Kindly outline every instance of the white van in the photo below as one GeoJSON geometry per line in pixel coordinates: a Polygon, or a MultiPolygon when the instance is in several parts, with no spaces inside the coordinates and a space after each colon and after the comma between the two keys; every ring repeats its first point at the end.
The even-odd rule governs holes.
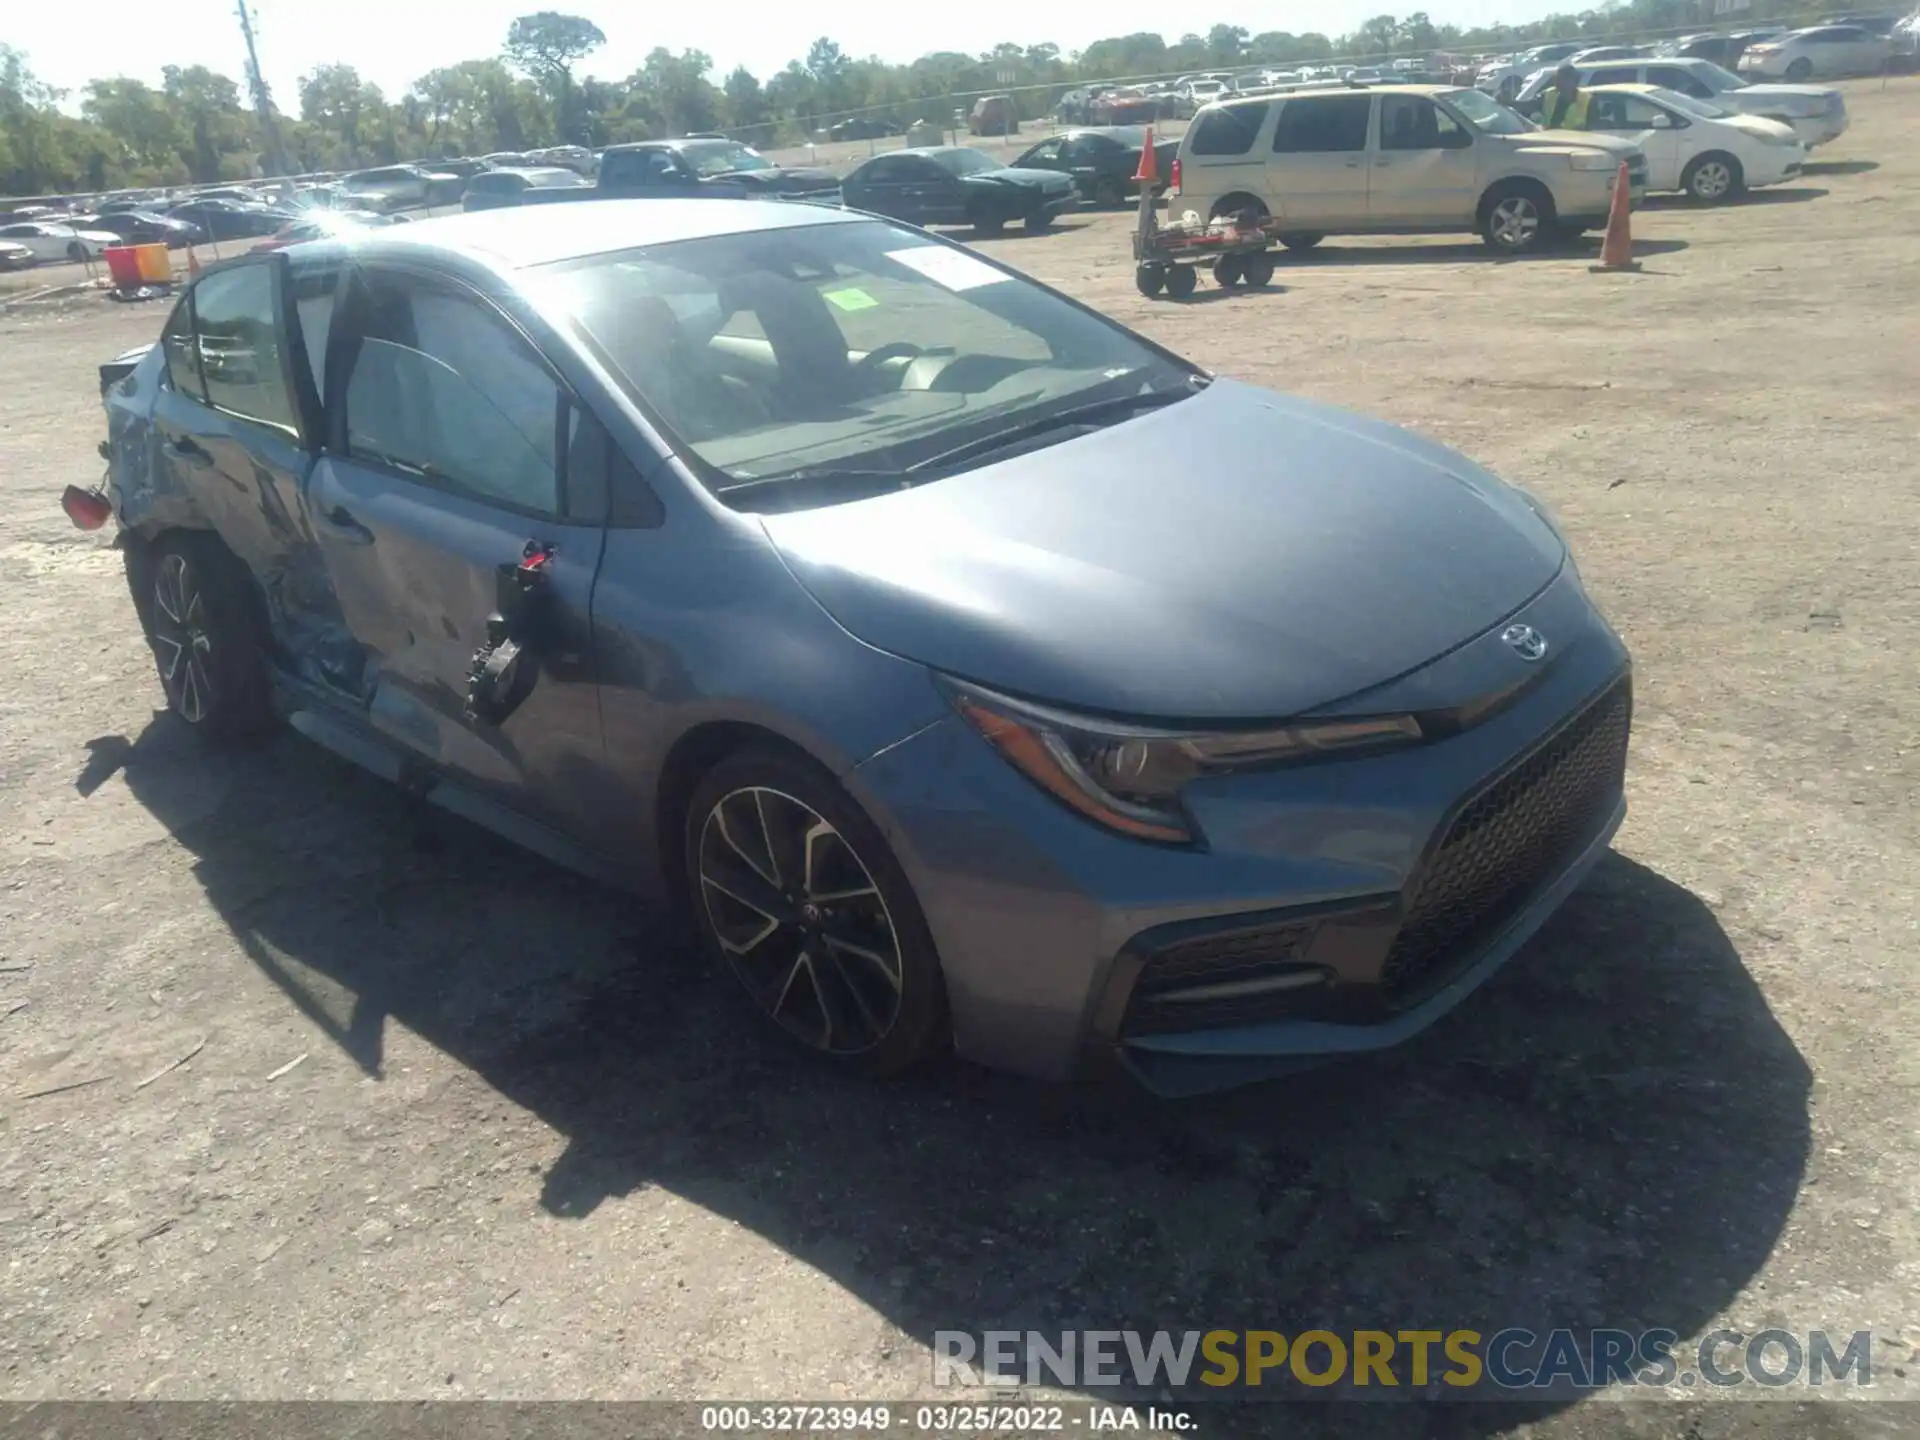
{"type": "Polygon", "coordinates": [[[1199,112],[1180,143],[1170,214],[1192,210],[1207,218],[1249,212],[1281,220],[1281,241],[1291,249],[1309,248],[1330,234],[1478,231],[1494,249],[1519,254],[1565,234],[1605,226],[1619,165],[1627,163],[1632,202],[1644,197],[1647,157],[1627,140],[1583,132],[1541,130],[1475,89],[1424,85],[1384,85],[1361,88],[1328,86],[1215,104],[1199,112]]]}

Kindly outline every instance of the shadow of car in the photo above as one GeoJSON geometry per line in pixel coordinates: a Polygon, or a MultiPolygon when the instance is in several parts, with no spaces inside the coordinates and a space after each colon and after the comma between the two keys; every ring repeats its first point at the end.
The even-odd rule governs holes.
{"type": "MultiPolygon", "coordinates": [[[[884,1089],[829,1073],[734,1018],[733,984],[654,914],[458,822],[423,816],[406,797],[296,739],[210,758],[164,713],[137,737],[99,736],[75,781],[83,796],[121,782],[192,856],[192,876],[240,949],[370,1082],[384,1078],[388,1028],[401,1025],[563,1139],[540,1190],[548,1214],[573,1219],[650,1185],[731,1219],[824,1273],[924,1345],[937,1329],[1390,1328],[1403,1324],[1662,1327],[1688,1336],[1723,1312],[1776,1246],[1808,1162],[1810,1073],[1710,909],[1655,869],[1614,854],[1477,1003],[1397,1052],[1191,1103],[1159,1103],[1128,1087],[1049,1087],[954,1065],[884,1089]]],[[[1493,1433],[1563,1404],[1448,1406],[1450,1435],[1493,1433]]]]}

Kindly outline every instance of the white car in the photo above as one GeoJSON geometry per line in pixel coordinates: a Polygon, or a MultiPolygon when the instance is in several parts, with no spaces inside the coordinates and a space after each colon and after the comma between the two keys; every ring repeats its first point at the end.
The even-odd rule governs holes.
{"type": "Polygon", "coordinates": [[[24,245],[12,241],[0,240],[0,270],[8,270],[27,267],[35,263],[35,257],[32,251],[24,245]]]}
{"type": "MultiPolygon", "coordinates": [[[[1666,88],[1738,113],[1756,115],[1790,124],[1809,150],[1833,140],[1846,131],[1850,122],[1842,94],[1831,87],[1798,84],[1752,83],[1705,59],[1679,57],[1661,58],[1577,67],[1582,88],[1618,84],[1648,84],[1666,88]]],[[[1553,71],[1545,71],[1529,80],[1513,103],[1524,111],[1536,101],[1553,81],[1553,71]]]]}
{"type": "Polygon", "coordinates": [[[0,240],[26,247],[36,262],[97,259],[105,248],[124,243],[118,235],[103,231],[77,230],[70,226],[47,222],[25,222],[0,226],[0,240]]]}
{"type": "Polygon", "coordinates": [[[1731,200],[1747,189],[1777,184],[1798,176],[1805,165],[1806,148],[1792,129],[1780,122],[1743,114],[1663,88],[1644,85],[1615,85],[1590,89],[1587,130],[1628,140],[1646,153],[1649,191],[1684,191],[1694,199],[1709,204],[1731,200]]]}
{"type": "Polygon", "coordinates": [[[1556,65],[1585,48],[1582,42],[1560,42],[1537,47],[1486,65],[1479,71],[1474,87],[1494,96],[1503,103],[1511,103],[1529,78],[1542,69],[1556,65]]]}
{"type": "Polygon", "coordinates": [[[1857,25],[1830,25],[1798,29],[1776,39],[1748,47],[1737,60],[1741,74],[1799,82],[1814,78],[1881,73],[1891,53],[1891,40],[1857,25]]]}

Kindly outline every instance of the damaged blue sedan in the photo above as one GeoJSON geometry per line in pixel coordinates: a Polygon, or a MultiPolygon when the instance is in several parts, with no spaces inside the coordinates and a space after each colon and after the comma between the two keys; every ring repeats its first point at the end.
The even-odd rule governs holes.
{"type": "Polygon", "coordinates": [[[110,473],[102,490],[68,489],[67,512],[87,529],[117,521],[134,607],[178,721],[221,743],[286,726],[450,810],[563,862],[682,906],[751,1007],[802,1045],[846,1068],[887,1075],[944,1050],[1043,1077],[1113,1060],[1162,1093],[1195,1092],[1401,1041],[1459,1002],[1525,942],[1603,854],[1623,815],[1631,668],[1541,504],[1459,456],[1396,428],[1209,374],[1081,305],[969,250],[873,216],[777,203],[662,200],[502,210],[290,247],[210,269],[182,294],[154,347],[103,368],[110,473]]]}

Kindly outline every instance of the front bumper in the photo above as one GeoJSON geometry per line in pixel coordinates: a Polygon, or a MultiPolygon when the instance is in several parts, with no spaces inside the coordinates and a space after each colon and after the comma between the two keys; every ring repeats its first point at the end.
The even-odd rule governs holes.
{"type": "Polygon", "coordinates": [[[1370,698],[1352,713],[1464,705],[1520,678],[1530,683],[1500,711],[1447,738],[1386,755],[1197,781],[1185,795],[1205,848],[1168,848],[1124,840],[1073,816],[1014,771],[958,718],[945,719],[855,768],[847,782],[887,834],[915,888],[942,959],[959,1053],[983,1063],[1054,1079],[1114,1060],[1156,1091],[1191,1094],[1401,1042],[1452,1008],[1520,947],[1603,854],[1622,816],[1626,710],[1614,716],[1621,754],[1584,780],[1577,806],[1554,814],[1552,835],[1479,861],[1470,877],[1448,855],[1472,806],[1535,784],[1529,775],[1597,702],[1629,705],[1626,652],[1566,569],[1537,598],[1489,632],[1370,698]],[[1520,621],[1553,638],[1550,662],[1524,674],[1497,632],[1520,621]],[[1466,884],[1473,914],[1440,915],[1466,884]],[[1159,957],[1180,953],[1173,987],[1159,957]]]}
{"type": "Polygon", "coordinates": [[[1806,158],[1805,147],[1782,147],[1772,147],[1749,157],[1745,165],[1745,182],[1749,188],[1760,188],[1800,178],[1806,158]]]}

